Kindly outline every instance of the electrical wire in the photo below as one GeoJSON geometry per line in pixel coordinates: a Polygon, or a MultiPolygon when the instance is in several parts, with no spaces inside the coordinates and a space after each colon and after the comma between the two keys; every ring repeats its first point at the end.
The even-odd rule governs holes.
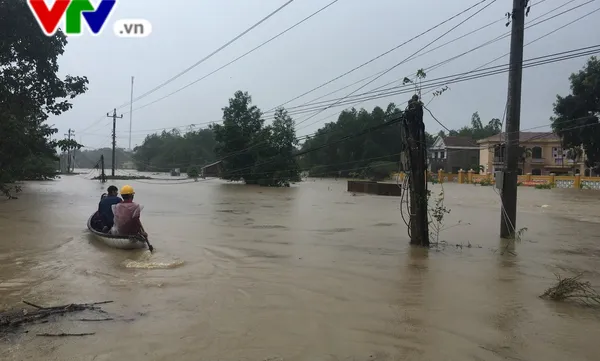
{"type": "MultiPolygon", "coordinates": [[[[211,72],[164,96],[153,101],[143,105],[133,110],[136,111],[145,108],[170,97],[176,94],[205,79],[228,66],[234,63],[257,50],[262,47],[296,27],[310,19],[334,4],[340,0],[334,0],[328,4],[291,26],[245,53],[241,55],[211,72]]],[[[129,113],[128,111],[123,114],[129,113]]]]}
{"type": "Polygon", "coordinates": [[[288,1],[266,16],[223,45],[206,56],[190,66],[164,82],[152,89],[135,98],[134,98],[132,102],[128,102],[116,108],[120,109],[151,94],[174,81],[199,65],[224,49],[251,31],[276,14],[292,3],[295,0],[288,0],[288,1]]]}
{"type": "MultiPolygon", "coordinates": [[[[351,70],[329,81],[298,96],[283,103],[276,107],[274,107],[264,113],[268,113],[277,107],[282,106],[307,94],[314,91],[319,89],[324,86],[333,82],[378,59],[388,54],[392,51],[397,49],[409,42],[427,33],[445,23],[470,10],[478,5],[482,3],[487,0],[485,0],[475,4],[450,18],[418,35],[399,45],[358,66],[351,70]]],[[[448,44],[473,33],[481,29],[476,29],[476,30],[454,39],[424,53],[418,56],[424,55],[442,46],[448,45],[448,44]]],[[[551,12],[552,12],[566,4],[564,4],[554,9],[532,20],[532,21],[544,16],[551,12]]],[[[548,0],[543,0],[532,6],[538,5],[548,0]]],[[[487,25],[483,27],[485,27],[495,23],[499,21],[499,19],[487,25]]],[[[455,57],[444,61],[448,62],[459,57],[455,57]]],[[[95,122],[98,122],[105,118],[104,116],[95,122]]],[[[350,86],[345,87],[337,90],[335,92],[346,88],[350,86]]],[[[84,129],[84,131],[90,129],[91,126],[84,129]]],[[[214,122],[206,122],[203,124],[209,124],[214,122]]],[[[570,0],[567,4],[574,1],[576,0],[570,0]]],[[[381,72],[376,74],[377,75],[381,75],[381,72]]],[[[366,80],[366,78],[361,80],[361,81],[366,80]]],[[[492,41],[499,40],[500,39],[496,39],[492,41]]],[[[290,27],[286,31],[291,29],[290,27]]],[[[326,5],[328,6],[332,4],[326,5]]],[[[300,24],[296,24],[295,26],[300,24]]],[[[534,24],[533,26],[538,24],[534,24]]],[[[476,48],[480,48],[480,46],[476,48]]],[[[391,82],[393,83],[397,81],[391,82]]],[[[356,83],[350,84],[352,85],[356,83]]],[[[324,8],[320,9],[323,10],[324,8]]]]}
{"type": "MultiPolygon", "coordinates": [[[[439,27],[457,17],[465,13],[488,0],[482,0],[442,22],[410,39],[398,45],[343,74],[300,95],[266,111],[265,113],[273,112],[276,108],[280,107],[319,89],[371,63],[409,43],[439,27]]],[[[154,101],[141,106],[133,111],[136,111],[154,104],[171,96],[205,78],[214,73],[213,72],[171,93],[154,101]]],[[[247,53],[222,67],[224,67],[234,62],[248,54],[247,53]]],[[[277,37],[283,34],[280,34],[267,41],[267,43],[277,37]]],[[[283,32],[284,33],[291,29],[291,27],[283,32]]],[[[251,52],[257,49],[258,47],[250,51],[251,52]]],[[[498,1],[497,0],[493,0],[492,2],[498,1]]],[[[221,69],[220,67],[215,72],[221,69]]],[[[293,27],[300,24],[296,24],[293,27]]],[[[122,106],[128,105],[128,103],[122,106]]],[[[259,47],[263,45],[262,43],[259,47]]]]}
{"type": "MultiPolygon", "coordinates": [[[[507,36],[511,32],[508,32],[476,47],[475,47],[470,50],[456,56],[450,58],[431,66],[425,69],[427,72],[444,65],[467,54],[480,48],[488,45],[494,42],[498,41],[507,36]]],[[[530,28],[537,25],[573,10],[581,6],[585,5],[589,3],[594,0],[592,0],[583,4],[567,10],[555,15],[550,18],[542,20],[534,24],[527,26],[530,28]]],[[[570,1],[559,6],[531,20],[532,22],[545,16],[567,5],[576,0],[570,0],[570,1]]],[[[570,23],[563,26],[557,29],[550,33],[552,33],[565,27],[576,21],[578,21],[588,15],[584,15],[584,16],[577,19],[570,23]]],[[[376,90],[389,85],[397,82],[399,80],[394,80],[372,90],[376,90]]],[[[483,65],[484,66],[493,62],[498,59],[496,59],[491,62],[489,62],[483,65]]],[[[550,34],[540,37],[542,38],[548,35],[550,34]]],[[[311,125],[315,123],[314,121],[311,125]]],[[[475,70],[479,68],[473,69],[475,70]]]]}
{"type": "MultiPolygon", "coordinates": [[[[359,136],[367,134],[380,129],[388,125],[394,124],[398,122],[402,119],[402,115],[391,121],[374,127],[370,127],[367,131],[364,130],[344,137],[335,141],[326,143],[320,146],[309,149],[305,151],[299,152],[292,156],[296,157],[307,154],[341,142],[355,138],[359,136]]],[[[272,162],[277,157],[273,157],[272,161],[260,162],[251,166],[235,169],[229,172],[231,174],[235,174],[255,167],[264,165],[272,162]]],[[[588,124],[580,125],[564,129],[563,131],[567,131],[600,125],[600,123],[592,123],[588,124]]],[[[366,160],[379,159],[400,155],[402,153],[397,153],[368,159],[366,160]]],[[[563,122],[570,122],[585,119],[594,118],[591,116],[581,117],[581,118],[566,120],[563,122]]],[[[528,140],[538,139],[548,135],[553,134],[553,132],[548,132],[529,139],[528,140]]],[[[548,126],[548,124],[520,130],[519,132],[535,129],[548,126]]],[[[138,183],[160,184],[162,183],[150,182],[144,182],[140,180],[136,180],[138,183]]],[[[189,183],[201,181],[206,181],[204,180],[192,180],[183,183],[189,183]]],[[[263,172],[261,173],[254,173],[257,174],[270,174],[273,172],[263,172]]],[[[170,181],[165,184],[181,184],[170,181]]],[[[454,153],[456,154],[467,150],[459,150],[454,153]]],[[[362,169],[360,168],[347,169],[347,171],[358,169],[362,169]]],[[[354,163],[354,162],[339,163],[339,164],[354,163]]],[[[489,149],[493,149],[494,145],[487,148],[489,149]]]]}
{"type": "Polygon", "coordinates": [[[496,2],[498,0],[492,0],[491,2],[471,15],[436,38],[403,60],[397,63],[373,79],[357,88],[353,91],[349,93],[339,101],[317,112],[309,117],[298,123],[295,124],[298,125],[311,119],[322,112],[329,108],[338,104],[343,100],[377,80],[394,69],[403,64],[407,61],[412,57],[418,54],[425,49],[439,40],[483,11],[496,2]]]}
{"type": "MultiPolygon", "coordinates": [[[[404,62],[428,47],[466,22],[484,10],[497,1],[498,0],[492,0],[492,2],[485,6],[456,25],[417,51],[410,56],[406,58],[401,62],[388,69],[387,71],[379,75],[367,83],[356,89],[352,93],[347,94],[345,98],[353,94],[368,85],[375,81],[404,62]]],[[[339,101],[325,108],[320,110],[314,114],[305,119],[300,122],[298,122],[294,125],[296,126],[314,117],[330,107],[337,105],[339,101]]],[[[248,148],[253,148],[265,142],[261,142],[257,144],[248,148]]],[[[463,13],[467,11],[476,6],[476,4],[468,9],[462,12],[463,13]]],[[[430,29],[431,30],[435,29],[438,25],[430,29]]],[[[479,3],[483,3],[484,0],[479,3]]]]}
{"type": "MultiPolygon", "coordinates": [[[[498,41],[510,35],[510,31],[462,53],[427,67],[424,69],[427,73],[451,62],[474,51],[498,41]]],[[[549,18],[528,26],[527,28],[531,28],[556,17],[562,15],[579,7],[588,4],[595,0],[591,0],[583,4],[567,10],[561,13],[555,15],[549,18]]],[[[591,14],[589,13],[571,22],[560,27],[525,45],[526,46],[547,36],[573,23],[582,19],[591,14]]],[[[576,0],[570,0],[570,1],[555,8],[531,20],[534,21],[547,15],[576,0]]],[[[370,91],[375,91],[395,83],[409,77],[412,77],[416,74],[411,75],[395,80],[373,89],[370,91]]],[[[508,55],[508,53],[472,70],[473,71],[477,70],[496,61],[498,59],[508,55]]],[[[292,108],[288,108],[289,112],[292,108]]],[[[597,12],[595,10],[591,13],[597,12]]]]}
{"type": "MultiPolygon", "coordinates": [[[[600,45],[591,46],[562,52],[538,57],[530,59],[524,60],[523,68],[536,67],[538,66],[592,54],[600,52],[600,45]],[[532,60],[539,60],[533,63],[532,60]]],[[[473,74],[467,77],[456,77],[456,75],[452,75],[430,80],[431,84],[425,81],[422,89],[436,88],[442,84],[451,84],[485,77],[504,73],[508,71],[508,64],[496,66],[487,69],[481,69],[487,72],[479,74],[473,74]],[[444,81],[440,82],[439,79],[444,79],[451,77],[455,77],[454,81],[444,81]]],[[[412,92],[412,90],[401,90],[361,99],[364,101],[366,99],[370,100],[388,96],[412,92]]],[[[253,149],[249,147],[232,154],[228,155],[221,159],[222,160],[251,149],[253,149]]],[[[431,113],[435,121],[448,131],[451,130],[443,124],[431,113]]],[[[306,139],[312,135],[316,134],[316,132],[305,136],[299,137],[306,139]]],[[[427,108],[425,109],[429,112],[432,112],[427,108]]]]}

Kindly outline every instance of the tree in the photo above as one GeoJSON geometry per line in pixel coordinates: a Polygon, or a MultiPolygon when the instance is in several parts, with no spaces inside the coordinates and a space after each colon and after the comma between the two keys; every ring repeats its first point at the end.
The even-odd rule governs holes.
{"type": "Polygon", "coordinates": [[[458,130],[451,130],[448,135],[455,136],[459,136],[468,137],[474,140],[478,140],[486,138],[500,133],[502,124],[500,120],[496,118],[494,118],[487,123],[484,127],[482,123],[478,112],[474,112],[471,117],[471,126],[465,126],[458,130]]]}
{"type": "Polygon", "coordinates": [[[296,137],[295,128],[295,123],[284,108],[278,108],[275,113],[273,123],[269,130],[271,134],[268,142],[271,149],[268,156],[273,158],[271,160],[265,159],[265,165],[261,167],[260,171],[270,176],[262,179],[269,179],[273,181],[266,183],[273,183],[276,185],[288,185],[289,181],[296,182],[300,180],[300,169],[297,161],[295,157],[296,147],[299,143],[296,137]]]}
{"type": "Polygon", "coordinates": [[[251,96],[247,92],[237,91],[229,101],[229,106],[223,108],[223,124],[216,124],[212,126],[217,144],[215,148],[216,153],[223,163],[223,178],[235,181],[242,180],[247,184],[258,184],[262,186],[282,186],[299,180],[299,168],[294,154],[297,143],[294,127],[294,122],[283,108],[276,110],[272,126],[265,126],[260,109],[252,104],[251,96]]]}
{"type": "Polygon", "coordinates": [[[569,78],[570,82],[571,94],[564,97],[558,95],[553,109],[555,116],[551,117],[553,131],[561,138],[565,148],[571,148],[582,147],[586,155],[586,166],[600,171],[600,126],[598,128],[600,112],[600,60],[592,56],[580,72],[571,74],[569,78]]]}
{"type": "MultiPolygon", "coordinates": [[[[182,134],[179,130],[174,129],[169,132],[165,131],[153,134],[147,136],[142,144],[134,148],[134,153],[133,158],[136,164],[137,169],[141,171],[153,171],[166,172],[174,168],[187,169],[191,167],[199,168],[216,160],[216,156],[214,152],[215,143],[214,132],[210,129],[201,129],[197,130],[191,129],[187,132],[182,134]]],[[[122,159],[120,156],[116,159],[122,159]]]]}
{"type": "Polygon", "coordinates": [[[520,150],[520,154],[519,159],[521,163],[521,167],[523,174],[525,171],[525,163],[528,158],[531,158],[532,154],[532,149],[524,146],[520,146],[519,148],[520,150]]]}
{"type": "Polygon", "coordinates": [[[10,197],[11,187],[7,185],[18,180],[35,179],[48,179],[56,176],[56,142],[51,141],[50,136],[58,131],[44,122],[52,115],[59,115],[71,108],[70,100],[86,91],[88,82],[86,78],[67,75],[62,80],[58,76],[58,57],[63,54],[67,42],[66,37],[60,30],[52,37],[44,36],[25,1],[0,0],[0,26],[2,37],[0,44],[0,191],[10,197]]]}
{"type": "MultiPolygon", "coordinates": [[[[77,142],[73,139],[64,139],[56,142],[56,146],[63,152],[68,154],[69,157],[67,169],[67,173],[71,173],[71,156],[70,158],[71,153],[81,149],[84,146],[77,142]]],[[[74,165],[73,163],[73,167],[74,169],[74,165]]]]}
{"type": "Polygon", "coordinates": [[[569,148],[566,153],[567,160],[568,159],[572,161],[573,161],[573,172],[575,175],[576,169],[577,169],[579,164],[583,158],[584,152],[582,147],[581,146],[577,146],[575,147],[569,148]]]}
{"type": "MultiPolygon", "coordinates": [[[[370,112],[364,109],[358,110],[354,108],[341,112],[336,122],[327,123],[302,144],[301,151],[310,151],[302,157],[300,163],[303,168],[308,170],[311,176],[352,177],[356,176],[372,178],[379,178],[384,175],[389,177],[390,169],[397,171],[399,167],[400,154],[403,150],[402,141],[402,127],[397,123],[363,135],[342,141],[337,141],[345,137],[352,136],[368,128],[396,120],[402,112],[391,102],[386,108],[376,107],[370,112]]],[[[433,143],[434,137],[430,135],[425,140],[429,143],[433,143]]]]}
{"type": "MultiPolygon", "coordinates": [[[[436,137],[433,135],[429,133],[425,132],[426,142],[426,146],[428,149],[432,147],[435,141],[436,137]]],[[[443,136],[440,134],[442,134],[446,135],[441,130],[439,134],[438,132],[438,136],[443,136]]]]}

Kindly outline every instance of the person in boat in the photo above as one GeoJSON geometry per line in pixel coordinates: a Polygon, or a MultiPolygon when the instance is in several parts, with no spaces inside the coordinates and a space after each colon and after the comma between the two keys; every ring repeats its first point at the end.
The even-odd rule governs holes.
{"type": "Polygon", "coordinates": [[[121,188],[121,197],[123,198],[123,202],[113,205],[112,209],[114,216],[114,224],[110,232],[115,235],[136,235],[140,234],[147,238],[147,234],[142,226],[140,218],[143,207],[137,203],[133,202],[135,193],[133,187],[126,185],[121,188]]]}
{"type": "Polygon", "coordinates": [[[103,225],[102,230],[104,232],[108,232],[113,226],[114,221],[114,217],[112,207],[114,205],[122,202],[123,201],[118,195],[119,190],[116,186],[112,185],[108,187],[106,196],[103,196],[98,206],[98,212],[102,220],[103,225]]]}

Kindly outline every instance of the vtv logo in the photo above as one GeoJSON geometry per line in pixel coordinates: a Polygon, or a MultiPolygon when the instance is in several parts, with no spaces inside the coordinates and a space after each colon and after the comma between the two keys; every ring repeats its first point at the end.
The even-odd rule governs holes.
{"type": "MultiPolygon", "coordinates": [[[[95,7],[89,0],[55,0],[51,6],[48,6],[47,0],[27,0],[29,6],[33,14],[44,33],[48,36],[53,36],[56,32],[62,20],[64,19],[66,35],[73,36],[82,35],[82,20],[84,18],[92,35],[99,35],[103,29],[108,19],[115,8],[116,0],[100,0],[95,7]]],[[[124,37],[143,37],[148,35],[151,31],[151,24],[146,20],[141,19],[137,20],[128,20],[120,19],[115,25],[114,29],[117,36],[124,37]]]]}

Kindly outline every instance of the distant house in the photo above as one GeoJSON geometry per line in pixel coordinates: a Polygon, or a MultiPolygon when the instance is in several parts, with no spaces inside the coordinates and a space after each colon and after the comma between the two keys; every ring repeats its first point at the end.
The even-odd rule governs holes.
{"type": "MultiPolygon", "coordinates": [[[[519,139],[520,146],[528,151],[519,161],[518,170],[519,174],[546,175],[552,173],[557,175],[578,174],[589,176],[592,171],[585,167],[585,154],[577,163],[567,158],[567,150],[562,148],[560,139],[556,134],[549,132],[520,132],[519,139]]],[[[481,147],[480,161],[486,172],[493,173],[504,168],[505,154],[505,149],[506,135],[503,133],[477,141],[481,147]]]]}
{"type": "Polygon", "coordinates": [[[202,178],[209,177],[220,177],[222,172],[222,161],[219,161],[212,163],[203,167],[201,173],[202,178]]]}
{"type": "Polygon", "coordinates": [[[479,165],[480,147],[475,141],[468,137],[454,136],[450,136],[442,137],[438,136],[433,145],[429,150],[429,171],[436,172],[442,170],[447,173],[457,173],[461,169],[466,171],[479,165]]]}

